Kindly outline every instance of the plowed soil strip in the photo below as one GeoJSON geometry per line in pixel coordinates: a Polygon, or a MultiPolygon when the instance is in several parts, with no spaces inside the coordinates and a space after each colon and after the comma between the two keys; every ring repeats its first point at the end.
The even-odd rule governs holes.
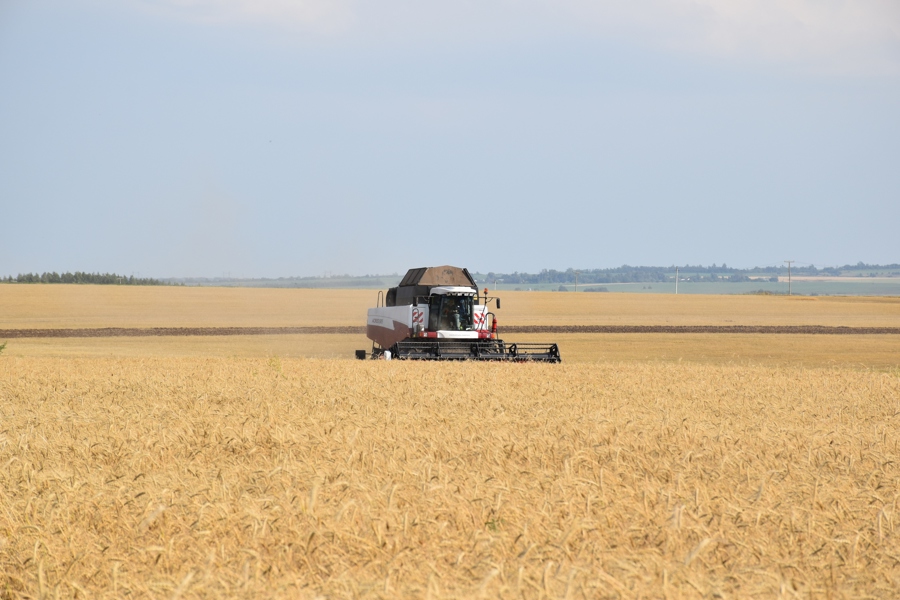
{"type": "MultiPolygon", "coordinates": [[[[94,328],[72,329],[10,329],[0,330],[0,339],[29,338],[86,338],[111,337],[196,336],[282,335],[293,334],[348,334],[365,335],[365,327],[345,326],[341,327],[212,327],[194,328],[172,327],[148,328],[94,328]]],[[[556,333],[605,334],[617,333],[634,334],[662,333],[683,334],[822,334],[828,335],[845,334],[861,335],[882,334],[900,335],[900,327],[841,327],[819,326],[616,326],[601,325],[597,326],[505,326],[500,329],[502,334],[556,333]]]]}
{"type": "Polygon", "coordinates": [[[257,335],[314,334],[365,334],[365,327],[348,326],[350,327],[207,327],[195,328],[173,327],[145,328],[94,328],[72,329],[16,329],[0,330],[0,339],[25,338],[67,338],[130,337],[179,336],[224,336],[257,335]]]}

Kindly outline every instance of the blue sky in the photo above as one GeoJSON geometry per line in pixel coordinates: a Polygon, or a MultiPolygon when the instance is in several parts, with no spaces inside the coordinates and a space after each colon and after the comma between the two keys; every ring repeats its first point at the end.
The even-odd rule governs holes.
{"type": "Polygon", "coordinates": [[[446,3],[333,0],[5,0],[0,12],[0,275],[34,271],[108,271],[154,277],[213,276],[265,277],[403,272],[410,267],[449,263],[483,272],[678,264],[769,265],[788,259],[820,265],[900,262],[900,2],[792,0],[493,1],[446,3]]]}

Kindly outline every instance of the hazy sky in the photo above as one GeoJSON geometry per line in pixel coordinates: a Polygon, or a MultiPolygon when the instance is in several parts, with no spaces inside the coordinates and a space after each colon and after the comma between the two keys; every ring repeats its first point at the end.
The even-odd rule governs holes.
{"type": "Polygon", "coordinates": [[[277,276],[403,272],[411,267],[450,263],[482,271],[501,271],[711,263],[745,266],[780,264],[785,258],[820,265],[900,262],[900,3],[895,0],[460,0],[456,2],[319,0],[0,0],[0,275],[34,271],[108,271],[145,276],[277,276]]]}

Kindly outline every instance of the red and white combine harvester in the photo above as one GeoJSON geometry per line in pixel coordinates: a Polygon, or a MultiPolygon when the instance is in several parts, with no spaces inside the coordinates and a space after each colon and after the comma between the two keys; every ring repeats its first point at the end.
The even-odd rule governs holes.
{"type": "Polygon", "coordinates": [[[358,359],[372,358],[434,360],[538,361],[557,363],[561,361],[557,344],[525,343],[506,343],[498,337],[496,316],[487,309],[492,301],[499,310],[501,299],[488,296],[487,288],[480,295],[475,281],[466,269],[450,266],[410,269],[397,287],[378,293],[377,307],[368,309],[367,335],[373,342],[372,351],[356,350],[358,359]]]}

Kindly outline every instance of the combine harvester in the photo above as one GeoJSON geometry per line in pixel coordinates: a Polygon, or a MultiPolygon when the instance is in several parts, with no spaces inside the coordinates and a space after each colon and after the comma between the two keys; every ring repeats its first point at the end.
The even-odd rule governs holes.
{"type": "Polygon", "coordinates": [[[356,350],[356,358],[363,359],[370,358],[424,360],[533,361],[557,363],[562,361],[557,344],[525,343],[506,343],[497,336],[497,320],[494,313],[488,311],[488,303],[493,302],[500,309],[500,299],[488,296],[487,288],[480,296],[474,279],[466,269],[450,266],[410,269],[397,287],[378,293],[377,307],[368,309],[367,337],[373,341],[372,351],[356,350]]]}

